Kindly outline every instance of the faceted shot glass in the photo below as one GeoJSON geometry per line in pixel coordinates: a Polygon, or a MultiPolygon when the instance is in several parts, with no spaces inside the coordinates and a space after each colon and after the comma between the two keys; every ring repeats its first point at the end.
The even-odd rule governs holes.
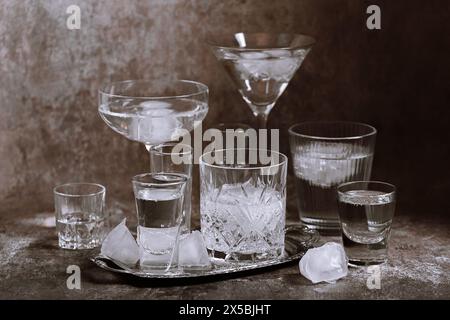
{"type": "Polygon", "coordinates": [[[99,184],[87,183],[68,183],[54,188],[54,195],[56,222],[56,227],[58,235],[58,243],[60,248],[67,249],[91,249],[99,246],[102,242],[106,234],[108,226],[107,219],[105,216],[105,187],[99,184]]]}
{"type": "Polygon", "coordinates": [[[200,158],[200,179],[201,185],[200,192],[201,230],[207,247],[213,257],[236,262],[251,262],[275,259],[282,255],[284,248],[286,201],[286,187],[287,157],[279,152],[257,149],[224,149],[203,154],[200,158]]]}
{"type": "Polygon", "coordinates": [[[378,264],[386,262],[388,258],[388,244],[392,222],[395,210],[396,196],[395,186],[384,182],[364,181],[342,183],[337,189],[339,214],[342,231],[343,244],[350,263],[357,265],[365,265],[378,264]]]}
{"type": "Polygon", "coordinates": [[[178,247],[180,236],[183,231],[184,219],[184,212],[183,208],[186,186],[188,178],[185,174],[162,173],[147,173],[133,177],[132,181],[136,204],[138,222],[137,233],[137,242],[139,246],[141,268],[148,270],[165,272],[178,267],[178,247]]]}
{"type": "Polygon", "coordinates": [[[186,189],[185,193],[183,209],[184,209],[185,221],[185,227],[188,232],[191,228],[191,215],[192,193],[192,179],[193,157],[193,150],[191,146],[185,144],[175,143],[164,143],[150,148],[150,172],[155,173],[176,173],[184,175],[187,177],[186,189]]]}

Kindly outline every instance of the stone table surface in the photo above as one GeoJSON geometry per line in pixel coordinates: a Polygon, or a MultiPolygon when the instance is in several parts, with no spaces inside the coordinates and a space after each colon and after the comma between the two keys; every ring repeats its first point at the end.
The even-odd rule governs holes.
{"type": "Polygon", "coordinates": [[[428,299],[450,299],[450,230],[448,221],[427,218],[411,218],[399,215],[395,220],[390,245],[390,260],[388,264],[381,267],[381,289],[368,290],[367,281],[370,275],[366,268],[351,268],[347,277],[332,284],[325,283],[314,285],[299,274],[297,263],[279,268],[246,274],[237,278],[218,278],[205,281],[150,281],[134,280],[102,270],[87,259],[94,253],[90,251],[70,251],[58,249],[53,215],[44,213],[31,215],[11,214],[0,214],[0,299],[7,299],[428,299]],[[81,290],[68,290],[66,283],[68,276],[65,269],[70,265],[78,265],[81,270],[81,290]]]}

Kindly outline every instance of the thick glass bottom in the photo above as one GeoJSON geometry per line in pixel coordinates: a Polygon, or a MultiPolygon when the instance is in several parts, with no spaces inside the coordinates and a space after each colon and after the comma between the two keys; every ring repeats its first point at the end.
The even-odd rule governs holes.
{"type": "Polygon", "coordinates": [[[300,217],[302,224],[309,228],[317,231],[323,236],[339,236],[341,233],[341,229],[339,221],[339,220],[332,219],[334,220],[328,220],[320,219],[305,217],[300,217]]]}
{"type": "Polygon", "coordinates": [[[371,243],[367,244],[361,243],[356,242],[350,239],[343,233],[342,237],[344,248],[350,264],[358,266],[383,264],[387,262],[388,256],[387,242],[386,239],[380,242],[376,243],[371,243]]]}
{"type": "Polygon", "coordinates": [[[67,241],[63,239],[59,238],[58,244],[60,248],[64,249],[73,250],[86,250],[93,249],[97,247],[101,244],[100,240],[97,239],[93,240],[88,240],[80,242],[76,241],[67,241]]]}

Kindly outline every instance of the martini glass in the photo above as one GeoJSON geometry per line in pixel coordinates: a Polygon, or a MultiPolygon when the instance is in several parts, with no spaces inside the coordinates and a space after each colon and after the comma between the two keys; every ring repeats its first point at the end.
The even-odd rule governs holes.
{"type": "Polygon", "coordinates": [[[315,42],[313,38],[307,35],[283,33],[279,34],[261,33],[237,33],[231,35],[215,37],[208,42],[216,57],[222,64],[232,79],[237,88],[257,119],[259,129],[267,129],[267,118],[277,100],[285,90],[289,82],[304,60],[315,42]]]}
{"type": "Polygon", "coordinates": [[[186,80],[158,79],[154,80],[130,80],[106,84],[99,92],[99,114],[110,128],[131,140],[143,143],[149,151],[152,146],[171,141],[175,141],[191,131],[205,118],[208,110],[208,87],[202,83],[186,80]]]}

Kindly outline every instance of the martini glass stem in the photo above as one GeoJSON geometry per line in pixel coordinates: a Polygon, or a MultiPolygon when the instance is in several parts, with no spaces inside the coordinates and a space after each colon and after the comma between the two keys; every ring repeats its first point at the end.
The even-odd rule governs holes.
{"type": "Polygon", "coordinates": [[[256,112],[255,114],[257,121],[258,129],[267,129],[268,113],[260,113],[256,112]]]}
{"type": "Polygon", "coordinates": [[[267,127],[268,117],[275,104],[275,102],[265,105],[256,105],[251,103],[247,101],[247,102],[256,118],[257,122],[257,129],[267,129],[267,127]]]}

